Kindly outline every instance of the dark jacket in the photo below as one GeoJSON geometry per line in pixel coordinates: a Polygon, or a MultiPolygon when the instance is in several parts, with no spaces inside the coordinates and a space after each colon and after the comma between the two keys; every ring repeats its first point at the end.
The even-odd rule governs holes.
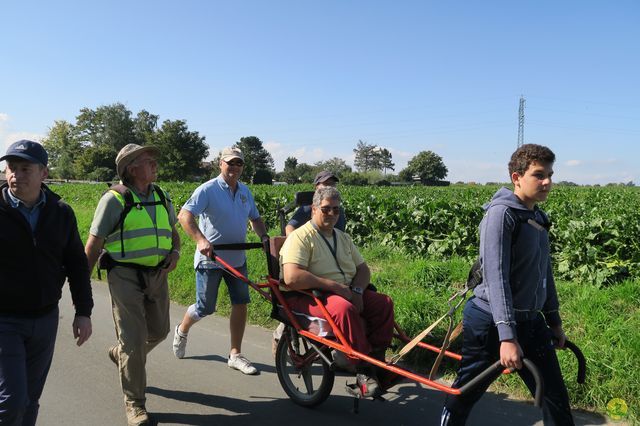
{"type": "Polygon", "coordinates": [[[8,188],[5,183],[0,189],[0,314],[11,314],[29,316],[38,316],[46,313],[57,306],[65,279],[68,278],[73,302],[76,310],[76,315],[90,316],[93,305],[90,277],[86,255],[78,232],[76,219],[73,210],[54,193],[43,185],[47,200],[41,210],[35,233],[23,215],[9,203],[8,188]]]}
{"type": "Polygon", "coordinates": [[[520,223],[516,241],[511,241],[519,219],[516,215],[528,219],[532,219],[540,225],[546,222],[546,215],[536,206],[534,210],[528,210],[508,188],[501,188],[484,208],[486,213],[480,225],[480,255],[483,267],[483,281],[474,290],[475,297],[474,303],[484,309],[491,312],[501,340],[516,338],[516,322],[540,311],[544,313],[548,325],[553,326],[561,323],[558,311],[558,301],[549,252],[549,233],[541,226],[535,226],[528,223],[520,223]]]}

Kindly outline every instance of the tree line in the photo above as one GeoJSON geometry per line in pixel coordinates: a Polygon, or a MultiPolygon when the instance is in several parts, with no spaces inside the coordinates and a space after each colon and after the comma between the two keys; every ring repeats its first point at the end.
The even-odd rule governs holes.
{"type": "Polygon", "coordinates": [[[301,163],[294,157],[288,157],[285,162],[283,171],[276,175],[277,180],[289,183],[312,182],[314,175],[321,170],[329,170],[340,178],[342,183],[353,185],[364,185],[371,184],[384,185],[393,182],[421,182],[427,184],[441,184],[449,171],[440,156],[430,151],[422,151],[411,159],[406,167],[398,175],[387,173],[396,169],[393,161],[392,154],[388,149],[359,140],[356,146],[353,150],[355,170],[343,159],[336,157],[327,160],[319,161],[312,165],[301,163]]]}
{"type": "MultiPolygon", "coordinates": [[[[210,162],[203,161],[209,156],[209,148],[204,137],[196,131],[189,130],[185,120],[165,120],[159,123],[159,116],[143,110],[134,115],[122,102],[93,109],[85,108],[81,109],[74,124],[64,120],[55,121],[42,142],[49,154],[50,174],[51,178],[105,181],[116,181],[115,158],[120,149],[128,143],[157,146],[160,152],[158,175],[159,180],[172,181],[199,181],[219,174],[218,155],[210,162]]],[[[441,157],[431,151],[423,151],[411,159],[406,168],[396,175],[387,172],[396,171],[391,152],[385,148],[359,140],[353,150],[355,171],[343,159],[336,157],[311,164],[301,163],[294,157],[286,158],[283,171],[276,172],[273,158],[257,136],[246,136],[235,142],[234,146],[242,150],[245,157],[243,180],[248,183],[271,184],[274,180],[289,183],[310,183],[319,170],[329,170],[338,176],[343,183],[356,185],[383,184],[399,181],[436,184],[446,177],[448,171],[441,157]]]]}
{"type": "Polygon", "coordinates": [[[204,142],[206,137],[189,130],[184,120],[166,120],[159,124],[159,116],[142,109],[135,116],[121,103],[94,108],[82,108],[74,124],[61,120],[55,122],[42,142],[49,154],[50,171],[51,177],[63,179],[75,179],[103,181],[110,181],[116,179],[115,158],[121,148],[130,143],[142,145],[153,145],[159,148],[162,165],[159,169],[159,180],[187,180],[201,177],[204,172],[201,161],[209,155],[208,145],[204,142]]]}

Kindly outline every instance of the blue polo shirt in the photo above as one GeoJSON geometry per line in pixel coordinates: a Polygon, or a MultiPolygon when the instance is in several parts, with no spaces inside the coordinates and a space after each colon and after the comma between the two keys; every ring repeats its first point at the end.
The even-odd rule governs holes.
{"type": "MultiPolygon", "coordinates": [[[[234,195],[229,185],[219,176],[199,186],[182,208],[193,214],[198,220],[199,229],[208,240],[214,244],[245,243],[248,221],[258,219],[260,215],[256,207],[252,194],[247,186],[239,182],[234,195]]],[[[239,267],[245,264],[246,260],[245,250],[220,250],[215,253],[233,267],[239,267]]],[[[196,249],[194,256],[194,268],[196,268],[202,260],[208,260],[196,249]]]]}

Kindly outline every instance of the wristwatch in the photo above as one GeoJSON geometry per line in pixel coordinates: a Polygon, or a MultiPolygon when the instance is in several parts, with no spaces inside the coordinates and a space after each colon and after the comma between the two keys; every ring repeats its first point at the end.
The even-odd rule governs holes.
{"type": "Polygon", "coordinates": [[[364,291],[364,289],[360,288],[361,287],[350,286],[351,291],[357,294],[362,295],[363,295],[364,291]]]}

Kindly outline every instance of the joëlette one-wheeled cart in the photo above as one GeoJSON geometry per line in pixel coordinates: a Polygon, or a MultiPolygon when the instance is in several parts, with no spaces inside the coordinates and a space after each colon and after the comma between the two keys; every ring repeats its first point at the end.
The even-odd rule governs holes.
{"type": "MultiPolygon", "coordinates": [[[[334,383],[336,370],[340,369],[335,360],[336,352],[375,366],[385,373],[380,386],[385,390],[400,380],[410,380],[451,395],[461,395],[482,383],[495,380],[502,374],[508,374],[513,371],[503,368],[498,360],[468,383],[459,388],[454,388],[433,379],[443,357],[460,360],[462,356],[447,349],[459,329],[453,327],[453,314],[464,301],[474,278],[470,272],[469,284],[450,298],[448,312],[417,336],[411,340],[396,323],[394,338],[405,344],[401,352],[390,360],[382,361],[355,350],[342,334],[324,306],[322,293],[314,291],[302,291],[322,310],[323,318],[312,317],[292,311],[287,302],[287,293],[280,290],[281,282],[279,278],[279,251],[284,241],[285,236],[276,236],[263,243],[249,243],[218,245],[213,250],[230,249],[263,249],[267,257],[268,275],[262,283],[254,283],[214,253],[213,258],[223,269],[247,283],[273,305],[271,316],[287,325],[278,343],[275,358],[277,375],[285,392],[296,404],[307,407],[313,407],[325,401],[331,393],[334,383]],[[438,354],[429,375],[419,374],[395,363],[414,346],[438,354]],[[440,321],[449,317],[449,326],[443,342],[439,347],[422,341],[440,321]]],[[[297,193],[294,202],[279,210],[280,226],[284,235],[285,215],[296,206],[310,204],[313,192],[297,193]]],[[[535,405],[541,407],[544,389],[541,377],[535,365],[527,359],[523,359],[523,364],[531,373],[536,382],[535,405]]],[[[586,361],[578,346],[567,340],[566,345],[576,356],[578,363],[578,383],[584,383],[586,372],[586,361]]],[[[358,403],[361,393],[355,384],[347,388],[354,397],[354,411],[358,411],[358,403]]]]}

